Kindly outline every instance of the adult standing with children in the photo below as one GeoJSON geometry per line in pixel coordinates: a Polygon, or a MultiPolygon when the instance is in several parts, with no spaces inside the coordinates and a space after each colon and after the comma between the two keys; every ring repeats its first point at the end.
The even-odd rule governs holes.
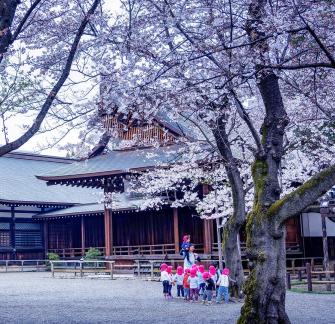
{"type": "Polygon", "coordinates": [[[193,244],[191,244],[189,248],[188,257],[187,259],[185,256],[184,261],[184,269],[191,269],[192,267],[196,262],[197,261],[199,261],[199,259],[198,255],[194,252],[195,248],[193,244]]]}

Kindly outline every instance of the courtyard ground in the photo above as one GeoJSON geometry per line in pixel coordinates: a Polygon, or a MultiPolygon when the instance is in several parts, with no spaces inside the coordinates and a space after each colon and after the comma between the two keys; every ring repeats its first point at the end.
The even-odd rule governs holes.
{"type": "MultiPolygon", "coordinates": [[[[195,303],[191,304],[177,299],[170,301],[163,300],[161,294],[161,284],[157,282],[119,279],[113,281],[105,279],[62,279],[58,278],[52,279],[50,273],[0,273],[0,323],[9,323],[167,323],[235,323],[240,311],[241,304],[213,305],[209,307],[195,303]]],[[[335,295],[304,294],[288,292],[287,297],[287,310],[292,322],[306,324],[311,323],[318,324],[335,323],[335,295]]]]}

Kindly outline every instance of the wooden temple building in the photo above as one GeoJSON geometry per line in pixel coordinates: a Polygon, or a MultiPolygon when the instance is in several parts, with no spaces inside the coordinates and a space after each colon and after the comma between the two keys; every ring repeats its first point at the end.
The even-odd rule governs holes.
{"type": "MultiPolygon", "coordinates": [[[[135,173],[154,168],[158,163],[169,164],[174,157],[177,147],[182,145],[178,139],[186,137],[181,127],[155,119],[153,129],[145,125],[136,125],[126,128],[107,116],[105,120],[105,127],[116,127],[120,139],[133,141],[130,146],[106,151],[98,148],[88,160],[76,160],[22,153],[10,153],[0,158],[0,259],[19,259],[44,258],[48,252],[53,252],[64,258],[81,258],[90,247],[98,248],[106,258],[127,260],[145,258],[159,259],[179,257],[180,239],[186,233],[190,234],[198,252],[202,258],[217,258],[217,240],[215,222],[201,219],[192,207],[177,208],[165,207],[161,209],[141,209],[143,197],[124,191],[129,177],[135,173]],[[104,193],[114,192],[110,204],[106,206],[102,201],[104,193]],[[160,140],[162,146],[154,147],[151,143],[160,140]],[[134,133],[137,140],[141,140],[142,145],[134,144],[134,133]]],[[[322,256],[322,243],[321,226],[317,229],[319,218],[318,210],[310,210],[300,216],[287,222],[287,256],[322,256]]],[[[330,257],[334,259],[335,225],[331,220],[327,220],[330,244],[329,249],[330,257]]],[[[199,195],[206,195],[206,187],[199,185],[199,195]]]]}

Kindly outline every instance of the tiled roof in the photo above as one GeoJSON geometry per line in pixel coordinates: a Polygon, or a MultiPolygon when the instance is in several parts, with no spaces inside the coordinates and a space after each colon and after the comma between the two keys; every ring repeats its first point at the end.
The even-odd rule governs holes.
{"type": "Polygon", "coordinates": [[[45,182],[37,179],[34,175],[47,173],[56,168],[68,166],[74,161],[69,159],[32,154],[15,152],[16,153],[10,153],[4,156],[0,157],[0,203],[18,203],[27,204],[31,203],[44,204],[63,204],[90,203],[98,201],[98,196],[100,191],[90,189],[54,186],[47,186],[45,182]]]}
{"type": "Polygon", "coordinates": [[[155,148],[154,147],[132,150],[126,150],[112,151],[106,154],[102,155],[83,161],[75,162],[71,164],[63,165],[48,172],[41,172],[37,175],[39,179],[48,180],[67,179],[71,177],[76,178],[80,178],[81,176],[100,175],[109,175],[125,173],[142,170],[159,165],[166,165],[170,163],[177,162],[181,159],[180,149],[183,147],[180,145],[170,145],[172,146],[167,146],[155,148]]]}
{"type": "Polygon", "coordinates": [[[104,212],[104,205],[102,204],[97,203],[95,204],[84,204],[62,209],[59,209],[52,211],[40,214],[37,214],[32,217],[35,219],[54,218],[58,217],[71,216],[77,216],[95,214],[100,214],[104,212]]]}
{"type": "MultiPolygon", "coordinates": [[[[37,219],[46,218],[54,218],[70,216],[92,215],[101,214],[104,212],[104,207],[103,203],[97,203],[93,204],[86,204],[78,205],[64,209],[60,209],[33,216],[33,218],[37,219]]],[[[144,200],[140,199],[130,199],[124,196],[126,195],[123,195],[113,202],[112,207],[112,211],[118,211],[139,209],[144,200]]]]}

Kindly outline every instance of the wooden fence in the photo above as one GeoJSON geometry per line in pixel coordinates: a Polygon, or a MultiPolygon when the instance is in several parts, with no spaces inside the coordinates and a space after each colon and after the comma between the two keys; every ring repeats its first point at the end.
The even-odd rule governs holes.
{"type": "Polygon", "coordinates": [[[49,264],[49,260],[45,260],[39,259],[41,260],[0,260],[0,271],[5,272],[16,272],[21,271],[19,272],[30,271],[45,271],[47,267],[50,263],[49,264]]]}
{"type": "MultiPolygon", "coordinates": [[[[304,283],[304,278],[306,281],[308,291],[311,292],[313,291],[313,285],[326,285],[326,290],[331,292],[331,286],[335,284],[335,263],[333,271],[314,270],[312,263],[307,263],[305,267],[299,267],[299,269],[296,269],[298,282],[304,283]],[[330,279],[333,275],[333,280],[330,279]],[[325,278],[325,280],[322,279],[325,278]]],[[[291,289],[292,285],[291,283],[292,275],[290,272],[287,272],[287,289],[291,289]]]]}
{"type": "Polygon", "coordinates": [[[74,273],[75,277],[79,273],[80,277],[83,277],[85,273],[92,273],[96,274],[101,273],[108,273],[111,279],[113,279],[114,265],[115,261],[97,260],[87,261],[89,260],[80,261],[82,260],[59,260],[55,261],[50,261],[52,277],[54,278],[56,273],[74,273]]]}

